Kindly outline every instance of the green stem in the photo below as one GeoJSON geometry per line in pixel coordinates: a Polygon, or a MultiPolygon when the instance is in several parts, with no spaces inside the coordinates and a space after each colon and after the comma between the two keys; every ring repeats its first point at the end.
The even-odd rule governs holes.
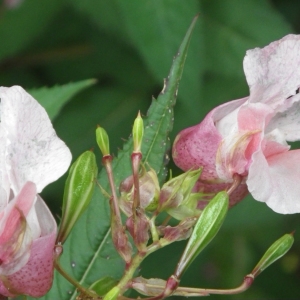
{"type": "Polygon", "coordinates": [[[82,285],[67,273],[66,272],[62,267],[60,264],[59,259],[59,257],[57,257],[54,261],[54,266],[57,271],[73,285],[74,285],[79,292],[90,297],[93,297],[90,299],[100,299],[96,293],[83,287],[82,285]]]}
{"type": "Polygon", "coordinates": [[[159,241],[159,237],[156,226],[155,225],[156,215],[154,214],[152,218],[151,218],[149,223],[150,227],[151,234],[153,242],[155,242],[159,241]]]}
{"type": "Polygon", "coordinates": [[[128,287],[128,283],[130,282],[133,277],[136,270],[140,265],[143,260],[146,256],[146,254],[144,253],[138,252],[129,265],[128,265],[124,275],[123,276],[119,282],[117,286],[120,290],[122,295],[124,291],[126,291],[128,287]]]}

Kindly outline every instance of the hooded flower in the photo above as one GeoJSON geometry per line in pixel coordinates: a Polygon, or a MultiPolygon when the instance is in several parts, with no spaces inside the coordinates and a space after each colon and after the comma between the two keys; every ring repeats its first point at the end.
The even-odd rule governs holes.
{"type": "Polygon", "coordinates": [[[286,214],[300,212],[300,150],[291,150],[288,142],[300,141],[300,96],[299,92],[300,82],[300,36],[294,35],[289,35],[273,43],[262,49],[257,48],[247,51],[244,61],[244,70],[250,90],[250,96],[242,99],[232,101],[219,106],[211,111],[200,124],[186,129],[179,133],[174,143],[173,150],[173,157],[175,162],[181,169],[186,170],[203,166],[203,172],[195,187],[196,190],[212,193],[230,187],[235,173],[243,178],[242,184],[231,195],[231,205],[241,200],[249,191],[256,200],[264,202],[276,212],[286,214]]]}
{"type": "Polygon", "coordinates": [[[71,157],[69,149],[56,135],[46,111],[27,93],[21,87],[15,86],[10,88],[0,87],[0,176],[1,180],[0,189],[0,295],[11,296],[19,294],[25,294],[35,297],[43,296],[51,287],[53,274],[53,251],[56,235],[57,225],[52,215],[39,194],[45,186],[59,178],[67,169],[70,163],[71,157]]]}

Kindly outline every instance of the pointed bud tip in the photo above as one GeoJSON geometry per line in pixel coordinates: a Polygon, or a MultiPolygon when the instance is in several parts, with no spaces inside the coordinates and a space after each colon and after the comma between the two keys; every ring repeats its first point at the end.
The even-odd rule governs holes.
{"type": "Polygon", "coordinates": [[[134,122],[132,134],[133,136],[134,148],[134,152],[140,152],[141,150],[142,141],[144,133],[144,127],[143,120],[139,111],[137,116],[134,122]]]}
{"type": "Polygon", "coordinates": [[[96,133],[96,140],[101,152],[103,156],[108,155],[110,154],[109,143],[109,138],[107,133],[103,127],[97,126],[96,133]]]}

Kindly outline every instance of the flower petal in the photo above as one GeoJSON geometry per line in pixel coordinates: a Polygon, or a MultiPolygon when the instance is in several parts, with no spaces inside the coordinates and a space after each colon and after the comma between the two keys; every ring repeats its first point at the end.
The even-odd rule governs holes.
{"type": "Polygon", "coordinates": [[[32,237],[30,228],[27,223],[26,217],[32,206],[36,197],[36,185],[28,181],[21,190],[18,196],[10,202],[4,211],[2,213],[0,227],[1,228],[0,241],[0,275],[9,275],[21,269],[25,265],[29,258],[30,252],[30,248],[32,241],[32,237]]]}
{"type": "MultiPolygon", "coordinates": [[[[226,103],[215,108],[208,114],[200,124],[194,126],[181,131],[175,139],[173,147],[173,159],[176,165],[185,171],[192,169],[196,169],[202,166],[203,170],[201,174],[201,179],[204,180],[216,179],[218,176],[216,172],[216,163],[215,163],[218,146],[222,139],[221,135],[216,127],[217,122],[235,110],[239,106],[247,101],[247,98],[243,98],[226,103]]],[[[230,120],[227,122],[229,127],[235,120],[230,120]]]]}
{"type": "Polygon", "coordinates": [[[249,167],[252,161],[252,155],[261,145],[261,141],[264,131],[265,123],[268,122],[273,111],[272,109],[265,105],[260,103],[246,103],[237,110],[235,130],[233,130],[227,134],[220,144],[218,150],[216,158],[216,168],[219,177],[224,180],[231,181],[235,173],[243,176],[247,175],[249,167]]]}
{"type": "Polygon", "coordinates": [[[300,35],[288,35],[280,40],[274,42],[262,49],[258,48],[247,51],[244,61],[244,70],[250,90],[251,98],[251,102],[262,102],[271,106],[274,108],[281,105],[282,101],[295,94],[300,85],[300,35]]]}
{"type": "Polygon", "coordinates": [[[291,98],[294,100],[291,106],[282,112],[278,112],[271,120],[266,129],[266,133],[270,133],[276,129],[281,133],[284,139],[291,142],[300,140],[300,94],[297,95],[291,98]]]}
{"type": "Polygon", "coordinates": [[[282,153],[274,155],[266,159],[261,151],[256,152],[253,156],[253,162],[249,170],[248,178],[246,182],[248,186],[249,191],[255,199],[262,202],[266,202],[267,205],[277,213],[288,214],[296,213],[300,212],[300,187],[299,183],[300,173],[299,163],[300,159],[300,150],[294,150],[290,151],[286,151],[282,153]]]}
{"type": "Polygon", "coordinates": [[[5,158],[6,144],[6,137],[4,131],[2,130],[2,126],[0,122],[0,178],[1,182],[0,189],[0,211],[1,211],[5,208],[7,204],[9,199],[10,189],[8,176],[6,168],[5,158]]]}
{"type": "Polygon", "coordinates": [[[31,246],[29,259],[25,266],[13,274],[5,277],[3,275],[0,279],[0,294],[8,296],[12,296],[15,294],[26,294],[35,297],[39,297],[45,294],[50,288],[52,284],[53,274],[54,248],[56,236],[56,223],[51,213],[48,208],[40,197],[38,197],[35,207],[38,214],[41,230],[41,237],[34,241],[31,246]],[[6,289],[10,286],[10,292],[6,289]]]}
{"type": "Polygon", "coordinates": [[[35,99],[19,86],[8,88],[0,87],[1,109],[1,125],[6,134],[8,140],[6,152],[6,163],[10,169],[9,175],[13,191],[16,195],[21,188],[28,180],[36,183],[38,192],[40,192],[45,186],[59,178],[67,169],[71,160],[71,155],[69,150],[65,144],[58,138],[53,128],[49,118],[43,107],[39,105],[35,99]]]}

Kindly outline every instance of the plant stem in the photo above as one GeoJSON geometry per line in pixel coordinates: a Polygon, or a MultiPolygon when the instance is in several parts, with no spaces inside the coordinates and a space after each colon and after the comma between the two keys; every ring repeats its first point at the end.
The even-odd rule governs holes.
{"type": "Polygon", "coordinates": [[[112,163],[112,156],[110,155],[104,155],[102,159],[103,164],[106,170],[107,176],[109,180],[110,187],[112,195],[111,200],[112,200],[112,204],[111,206],[113,215],[116,217],[115,221],[117,220],[118,223],[122,224],[122,222],[119,207],[118,203],[118,199],[115,187],[113,175],[111,161],[112,163]]]}
{"type": "Polygon", "coordinates": [[[128,283],[130,282],[133,277],[136,270],[140,265],[143,260],[146,256],[146,254],[144,253],[138,252],[127,267],[127,268],[125,271],[125,273],[119,282],[117,286],[119,287],[121,291],[125,292],[126,291],[128,287],[128,283]]]}
{"type": "Polygon", "coordinates": [[[133,203],[132,207],[133,223],[133,238],[138,249],[141,250],[140,247],[139,243],[137,240],[138,232],[139,228],[138,227],[138,223],[137,219],[138,217],[137,213],[140,208],[140,197],[139,176],[139,170],[142,157],[142,156],[141,152],[133,152],[131,156],[132,169],[133,175],[134,190],[133,195],[133,203]]]}
{"type": "MultiPolygon", "coordinates": [[[[244,277],[244,281],[243,282],[239,287],[231,289],[213,289],[199,288],[183,287],[179,287],[171,294],[174,296],[195,297],[204,296],[208,296],[212,294],[220,294],[224,295],[237,294],[241,293],[248,289],[252,284],[254,280],[253,274],[249,274],[244,277]]],[[[143,298],[143,300],[153,300],[162,299],[162,297],[167,296],[164,292],[166,288],[166,286],[159,285],[155,285],[151,284],[151,289],[161,290],[161,294],[157,296],[153,297],[143,298]]],[[[132,288],[134,288],[134,284],[133,282],[132,288]]]]}
{"type": "Polygon", "coordinates": [[[100,299],[96,293],[83,287],[82,285],[67,273],[66,272],[62,267],[60,264],[59,259],[59,257],[57,257],[54,261],[54,266],[57,271],[64,277],[73,285],[74,285],[79,292],[90,297],[92,297],[92,299],[100,299]]]}

